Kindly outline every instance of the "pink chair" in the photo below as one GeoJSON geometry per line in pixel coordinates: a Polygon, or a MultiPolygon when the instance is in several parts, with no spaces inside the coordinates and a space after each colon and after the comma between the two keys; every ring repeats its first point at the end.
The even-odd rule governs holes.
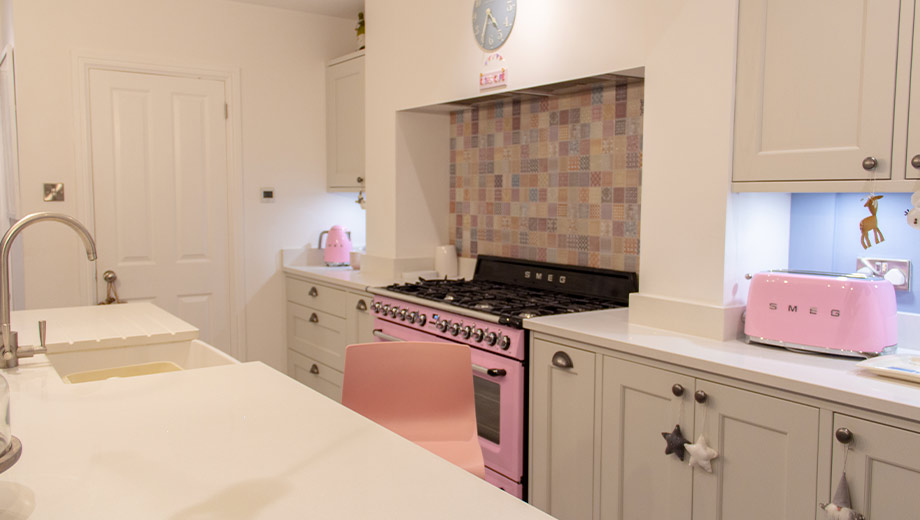
{"type": "Polygon", "coordinates": [[[480,477],[485,478],[484,463],[477,432],[470,350],[466,345],[426,342],[378,342],[350,345],[346,349],[342,404],[405,438],[480,477]]]}

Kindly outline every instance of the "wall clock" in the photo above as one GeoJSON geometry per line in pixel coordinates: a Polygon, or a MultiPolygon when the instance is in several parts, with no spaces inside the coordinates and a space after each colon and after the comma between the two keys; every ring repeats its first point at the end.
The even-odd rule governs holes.
{"type": "Polygon", "coordinates": [[[472,27],[474,37],[481,48],[487,51],[492,51],[502,46],[508,38],[514,25],[516,12],[517,0],[474,0],[472,19],[472,27]]]}

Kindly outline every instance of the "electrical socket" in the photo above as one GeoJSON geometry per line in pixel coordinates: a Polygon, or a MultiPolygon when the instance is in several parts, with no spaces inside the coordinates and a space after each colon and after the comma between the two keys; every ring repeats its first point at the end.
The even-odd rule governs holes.
{"type": "Polygon", "coordinates": [[[883,277],[892,270],[897,269],[904,275],[904,282],[900,284],[894,285],[895,290],[900,291],[910,291],[911,269],[911,260],[895,259],[886,259],[863,257],[857,259],[857,270],[865,267],[864,261],[874,268],[878,275],[883,277]]]}

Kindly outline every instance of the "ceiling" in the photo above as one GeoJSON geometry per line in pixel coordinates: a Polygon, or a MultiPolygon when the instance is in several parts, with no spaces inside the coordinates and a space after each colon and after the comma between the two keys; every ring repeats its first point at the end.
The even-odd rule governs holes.
{"type": "Polygon", "coordinates": [[[231,0],[238,2],[262,5],[343,18],[353,19],[357,20],[357,13],[364,10],[364,0],[231,0]]]}

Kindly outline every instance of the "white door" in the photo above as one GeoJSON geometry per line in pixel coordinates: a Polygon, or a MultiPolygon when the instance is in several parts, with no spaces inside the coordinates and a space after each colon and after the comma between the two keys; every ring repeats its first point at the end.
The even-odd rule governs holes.
{"type": "Polygon", "coordinates": [[[90,102],[95,233],[98,252],[97,271],[97,293],[101,299],[107,295],[102,273],[113,269],[118,277],[118,294],[122,300],[151,302],[199,327],[201,339],[229,352],[230,348],[228,172],[224,83],[219,81],[127,72],[92,70],[90,74],[90,102]]]}

